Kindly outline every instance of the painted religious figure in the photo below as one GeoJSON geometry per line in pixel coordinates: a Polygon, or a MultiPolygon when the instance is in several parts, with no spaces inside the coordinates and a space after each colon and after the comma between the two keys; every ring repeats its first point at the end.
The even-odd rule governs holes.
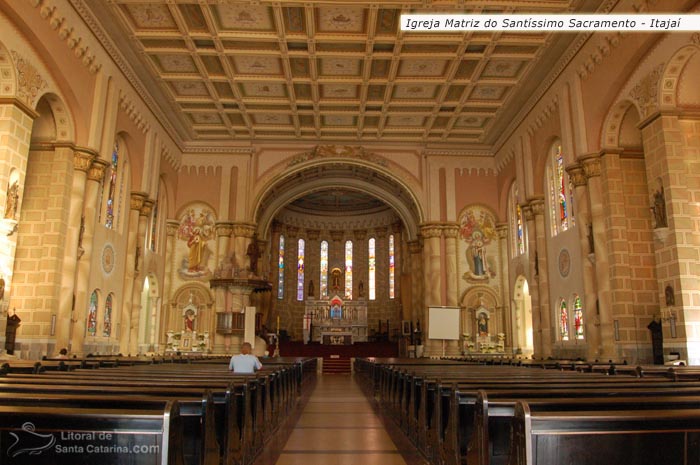
{"type": "Polygon", "coordinates": [[[178,238],[186,243],[187,249],[187,255],[183,260],[179,273],[182,278],[200,278],[208,276],[210,273],[207,263],[210,253],[207,243],[214,235],[214,226],[215,220],[212,212],[205,208],[200,209],[198,213],[195,208],[190,208],[182,217],[178,231],[178,238]]]}
{"type": "Polygon", "coordinates": [[[460,232],[462,239],[467,243],[467,250],[466,254],[468,271],[464,275],[464,279],[468,281],[484,281],[496,276],[496,268],[494,258],[489,255],[489,246],[496,243],[497,233],[496,233],[494,216],[491,212],[484,208],[475,206],[468,209],[461,215],[460,228],[460,232]]]}
{"type": "Polygon", "coordinates": [[[478,336],[488,336],[488,321],[485,313],[480,313],[478,316],[477,323],[478,336]]]}

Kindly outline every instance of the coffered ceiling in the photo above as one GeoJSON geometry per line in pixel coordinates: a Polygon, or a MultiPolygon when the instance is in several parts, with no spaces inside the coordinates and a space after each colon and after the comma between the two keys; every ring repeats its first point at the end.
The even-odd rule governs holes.
{"type": "Polygon", "coordinates": [[[265,140],[332,143],[345,141],[418,143],[424,146],[489,149],[515,116],[526,105],[574,39],[576,34],[516,33],[424,33],[399,31],[401,13],[491,12],[548,13],[595,10],[601,0],[441,1],[437,0],[368,2],[360,1],[311,0],[304,2],[278,1],[172,0],[145,1],[127,0],[96,0],[85,2],[109,40],[113,41],[141,84],[158,104],[161,117],[167,119],[174,138],[183,144],[212,145],[265,140]]]}

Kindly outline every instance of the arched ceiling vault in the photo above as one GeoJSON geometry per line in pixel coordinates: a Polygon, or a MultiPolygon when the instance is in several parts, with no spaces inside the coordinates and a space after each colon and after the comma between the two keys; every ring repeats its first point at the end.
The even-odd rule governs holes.
{"type": "Polygon", "coordinates": [[[346,163],[331,162],[312,166],[287,174],[272,185],[262,194],[256,207],[254,219],[257,224],[259,237],[268,237],[271,224],[278,212],[291,203],[313,193],[337,189],[366,194],[379,200],[392,207],[404,224],[410,240],[416,239],[419,231],[419,225],[422,221],[422,214],[415,198],[404,186],[390,176],[371,167],[346,163]]]}

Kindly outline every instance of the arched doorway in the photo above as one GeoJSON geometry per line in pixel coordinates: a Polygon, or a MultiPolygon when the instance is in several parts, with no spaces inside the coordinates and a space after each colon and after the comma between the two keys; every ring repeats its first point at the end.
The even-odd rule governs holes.
{"type": "Polygon", "coordinates": [[[527,279],[521,275],[516,280],[513,296],[514,305],[513,308],[513,319],[514,323],[513,327],[514,339],[514,352],[529,356],[534,353],[533,338],[533,330],[532,303],[527,279]]]}

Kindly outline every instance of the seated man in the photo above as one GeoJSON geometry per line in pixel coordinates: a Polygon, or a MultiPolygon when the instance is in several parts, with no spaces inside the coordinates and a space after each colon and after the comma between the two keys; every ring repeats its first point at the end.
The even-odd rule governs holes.
{"type": "Polygon", "coordinates": [[[241,353],[237,355],[232,356],[230,361],[229,368],[232,372],[237,373],[251,374],[262,368],[262,364],[256,356],[251,354],[252,350],[251,344],[245,341],[241,346],[241,353]]]}

